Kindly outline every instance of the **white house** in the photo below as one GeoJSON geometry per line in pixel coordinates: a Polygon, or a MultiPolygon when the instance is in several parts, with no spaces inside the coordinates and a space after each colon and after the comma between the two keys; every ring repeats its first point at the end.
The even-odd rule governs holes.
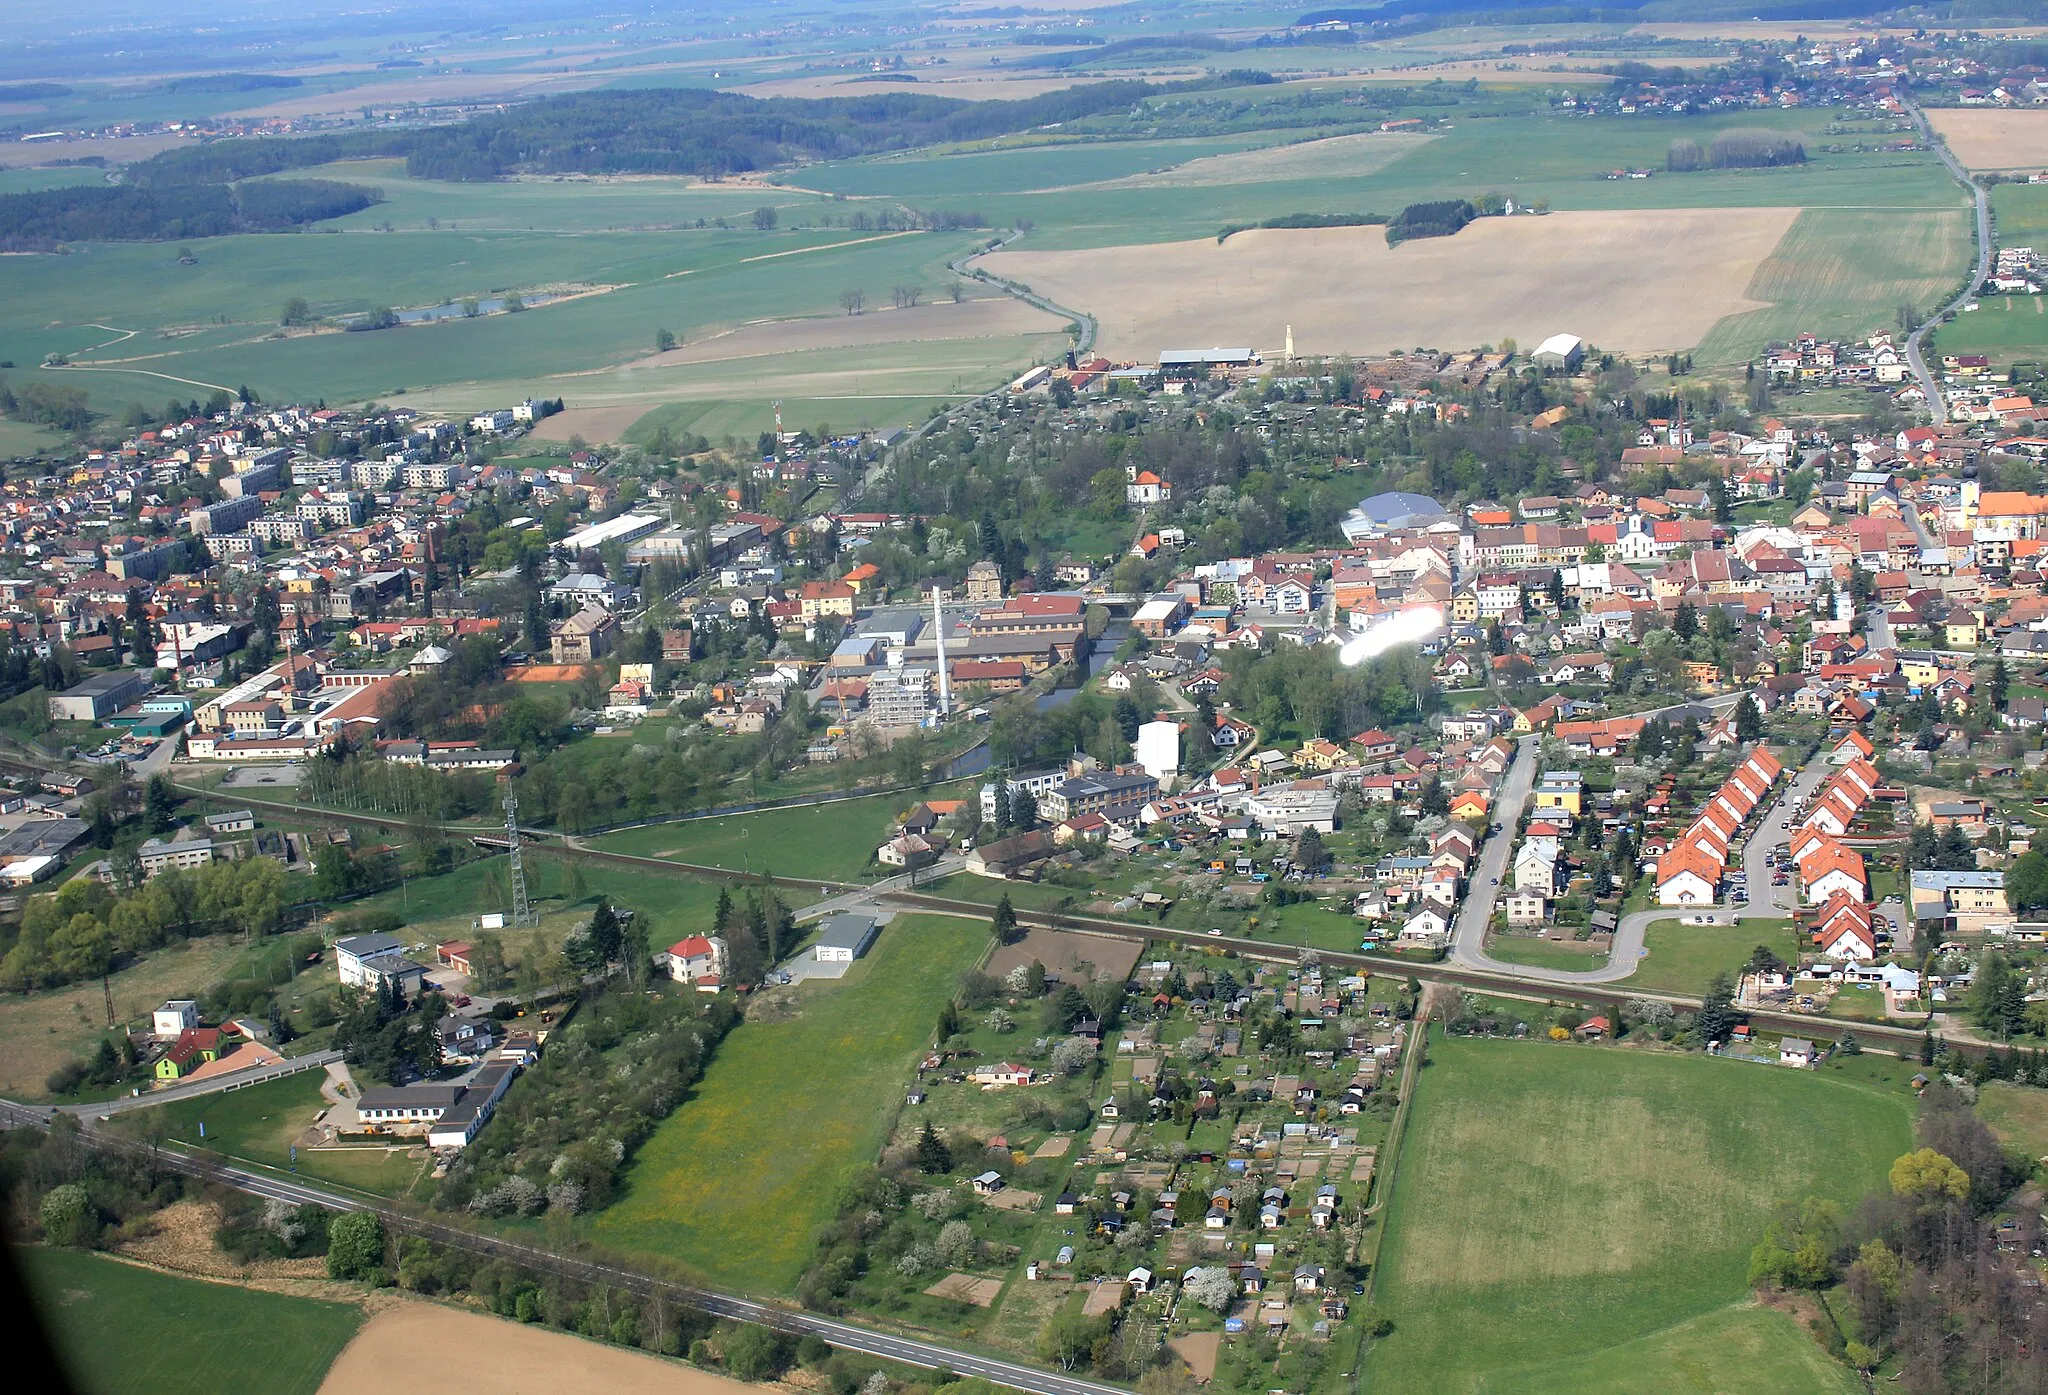
{"type": "Polygon", "coordinates": [[[1534,891],[1516,891],[1505,899],[1508,924],[1512,926],[1527,926],[1541,924],[1545,918],[1547,902],[1544,896],[1534,891]]]}
{"type": "Polygon", "coordinates": [[[1795,1068],[1810,1068],[1818,1055],[1812,1041],[1799,1038],[1788,1037],[1781,1040],[1780,1063],[1795,1068]]]}
{"type": "Polygon", "coordinates": [[[335,946],[340,982],[346,986],[369,989],[389,980],[409,995],[418,991],[424,975],[424,967],[403,956],[402,943],[393,936],[379,933],[346,937],[337,941],[335,946]]]}
{"type": "Polygon", "coordinates": [[[152,1033],[155,1037],[175,1039],[185,1030],[198,1027],[201,1021],[197,1002],[192,1000],[169,1000],[153,1012],[152,1033]]]}
{"type": "Polygon", "coordinates": [[[676,981],[716,986],[723,974],[727,948],[723,939],[699,934],[686,937],[654,956],[656,965],[676,981]]]}
{"type": "Polygon", "coordinates": [[[1399,933],[1400,940],[1421,943],[1439,943],[1448,935],[1450,922],[1443,912],[1433,907],[1428,907],[1417,912],[1404,923],[1399,933]]]}

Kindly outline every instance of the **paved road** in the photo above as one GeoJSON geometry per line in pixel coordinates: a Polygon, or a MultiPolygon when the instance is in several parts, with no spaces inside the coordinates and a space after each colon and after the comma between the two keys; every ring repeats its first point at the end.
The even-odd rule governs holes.
{"type": "Polygon", "coordinates": [[[1882,604],[1872,606],[1866,616],[1865,633],[1867,645],[1873,651],[1892,649],[1896,647],[1896,639],[1882,604]]]}
{"type": "Polygon", "coordinates": [[[1506,876],[1520,818],[1532,788],[1539,759],[1540,739],[1532,735],[1520,738],[1491,813],[1494,829],[1482,843],[1477,862],[1468,879],[1468,893],[1459,908],[1453,928],[1450,959],[1470,967],[1521,973],[1522,967],[1491,959],[1484,951],[1485,936],[1501,893],[1501,881],[1506,876]]]}
{"type": "MultiPolygon", "coordinates": [[[[660,1295],[719,1316],[749,1321],[787,1332],[816,1335],[836,1346],[929,1369],[944,1367],[964,1375],[978,1376],[1035,1395],[1130,1395],[1125,1388],[1011,1362],[721,1292],[672,1284],[631,1270],[428,1221],[368,1197],[350,1195],[283,1176],[188,1157],[180,1150],[164,1149],[155,1154],[163,1165],[182,1171],[197,1171],[251,1195],[319,1205],[340,1212],[363,1210],[378,1212],[392,1228],[480,1254],[511,1259],[539,1269],[622,1288],[645,1296],[660,1295]]],[[[0,1125],[46,1127],[51,1111],[0,1100],[0,1125]]],[[[88,1127],[84,1135],[91,1145],[132,1151],[136,1145],[110,1138],[88,1127]]]]}
{"type": "Polygon", "coordinates": [[[1988,198],[1985,189],[1976,183],[1945,144],[1936,137],[1923,112],[1910,98],[1902,97],[1901,102],[1920,128],[1924,138],[1935,149],[1953,177],[1973,194],[1975,215],[1976,261],[1970,281],[1957,297],[1927,319],[1906,338],[1907,362],[1924,394],[1936,425],[1947,421],[1947,407],[1939,385],[1924,361],[1923,344],[1925,335],[1939,324],[1943,316],[1957,312],[1963,304],[1975,297],[1989,272],[1992,252],[1988,198]]]}
{"type": "MultiPolygon", "coordinates": [[[[879,880],[872,885],[853,888],[836,895],[831,895],[796,912],[794,917],[800,922],[852,910],[872,909],[876,899],[884,893],[914,891],[921,885],[931,885],[966,869],[966,857],[956,853],[948,853],[929,866],[912,873],[903,873],[879,880]]],[[[820,894],[829,893],[830,884],[820,884],[820,894]]]]}

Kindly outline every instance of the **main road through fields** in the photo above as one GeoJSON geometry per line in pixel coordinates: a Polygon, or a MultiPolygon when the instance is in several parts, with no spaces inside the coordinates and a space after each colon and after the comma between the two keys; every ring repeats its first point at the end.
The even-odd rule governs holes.
{"type": "MultiPolygon", "coordinates": [[[[582,1258],[435,1222],[383,1202],[304,1183],[293,1177],[251,1170],[163,1148],[151,1150],[159,1166],[212,1180],[258,1197],[319,1205],[336,1212],[369,1211],[379,1215],[390,1229],[477,1254],[499,1258],[587,1282],[624,1289],[647,1298],[659,1297],[722,1317],[751,1322],[793,1334],[817,1336],[835,1346],[927,1369],[946,1368],[962,1375],[978,1376],[1035,1395],[1130,1395],[1126,1388],[1012,1362],[715,1290],[676,1284],[612,1264],[582,1258]]],[[[0,1126],[47,1128],[51,1111],[0,1100],[0,1126]]],[[[146,1147],[87,1126],[80,1135],[91,1147],[136,1154],[146,1147]]]]}
{"type": "Polygon", "coordinates": [[[1901,98],[1903,104],[1920,128],[1929,145],[1935,149],[1953,177],[1971,193],[1974,203],[1976,258],[1971,278],[1956,299],[1932,314],[1908,335],[1906,343],[1908,365],[1922,389],[1936,426],[1947,421],[1947,408],[1939,384],[1925,363],[1923,347],[1925,335],[1975,296],[1989,273],[1992,251],[1988,197],[1984,188],[1973,179],[1931,127],[1923,111],[1908,97],[1901,98]]]}

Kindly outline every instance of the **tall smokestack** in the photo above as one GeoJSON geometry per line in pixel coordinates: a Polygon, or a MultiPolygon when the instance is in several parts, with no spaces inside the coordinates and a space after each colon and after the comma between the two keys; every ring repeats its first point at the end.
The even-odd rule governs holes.
{"type": "Polygon", "coordinates": [[[938,714],[942,720],[950,713],[950,686],[945,647],[946,638],[943,605],[945,590],[940,586],[934,586],[934,616],[936,632],[939,695],[938,714]]]}

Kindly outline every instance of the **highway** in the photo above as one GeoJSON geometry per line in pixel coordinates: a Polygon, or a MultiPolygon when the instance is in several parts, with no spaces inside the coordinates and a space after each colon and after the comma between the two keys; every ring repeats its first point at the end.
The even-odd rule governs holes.
{"type": "MultiPolygon", "coordinates": [[[[561,1254],[519,1242],[443,1224],[366,1196],[347,1194],[280,1175],[250,1170],[170,1148],[151,1149],[87,1125],[80,1135],[91,1147],[129,1153],[152,1152],[159,1166],[215,1181],[255,1196],[318,1205],[337,1212],[370,1211],[380,1215],[389,1230],[590,1283],[601,1284],[798,1335],[816,1335],[834,1346],[927,1369],[944,1367],[962,1375],[978,1376],[1035,1395],[1130,1395],[1124,1387],[1050,1371],[715,1290],[678,1284],[610,1263],[561,1254]]],[[[47,1128],[52,1111],[0,1100],[0,1125],[47,1128]]]]}
{"type": "Polygon", "coordinates": [[[1909,97],[1902,96],[1900,100],[1921,130],[1924,139],[1935,149],[1953,177],[1969,191],[1974,199],[1976,254],[1974,271],[1963,291],[1943,308],[1933,313],[1908,335],[1906,346],[1908,365],[1919,384],[1937,426],[1949,418],[1941,388],[1924,360],[1923,346],[1925,335],[1939,324],[1944,316],[1955,313],[1977,294],[1990,269],[1992,250],[1988,197],[1984,188],[1975,182],[1946,145],[1936,137],[1923,111],[1909,97]]]}

